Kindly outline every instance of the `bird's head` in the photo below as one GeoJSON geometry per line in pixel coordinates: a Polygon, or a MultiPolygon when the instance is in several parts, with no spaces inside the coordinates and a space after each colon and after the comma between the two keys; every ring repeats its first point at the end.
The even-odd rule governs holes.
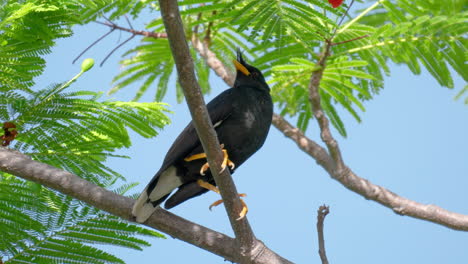
{"type": "Polygon", "coordinates": [[[242,56],[242,53],[239,49],[237,52],[237,59],[233,60],[233,62],[237,71],[234,87],[237,87],[243,85],[247,86],[251,86],[254,88],[263,89],[269,91],[270,89],[267,83],[266,83],[265,79],[260,70],[246,63],[242,56]]]}

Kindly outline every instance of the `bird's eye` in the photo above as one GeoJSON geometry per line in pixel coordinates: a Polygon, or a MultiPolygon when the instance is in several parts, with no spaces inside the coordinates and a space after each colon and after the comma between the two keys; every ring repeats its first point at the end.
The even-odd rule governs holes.
{"type": "Polygon", "coordinates": [[[258,77],[258,73],[256,72],[251,72],[251,74],[253,78],[257,78],[258,77]]]}

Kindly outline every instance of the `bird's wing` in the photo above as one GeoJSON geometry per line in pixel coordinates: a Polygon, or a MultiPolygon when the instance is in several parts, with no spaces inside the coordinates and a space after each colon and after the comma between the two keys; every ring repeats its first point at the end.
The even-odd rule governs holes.
{"type": "MultiPolygon", "coordinates": [[[[184,184],[178,176],[177,168],[173,166],[176,161],[184,159],[191,151],[200,146],[200,142],[197,133],[191,121],[177,138],[169,150],[160,169],[152,179],[135,203],[132,212],[137,222],[144,222],[156,209],[159,204],[167,198],[174,189],[182,185],[181,191],[176,195],[176,199],[172,199],[170,204],[177,204],[189,198],[200,194],[207,191],[196,184],[184,184]]],[[[211,120],[215,126],[221,124],[223,120],[229,117],[233,108],[231,100],[233,89],[228,89],[213,99],[207,106],[211,120]]]]}
{"type": "Polygon", "coordinates": [[[170,209],[189,199],[193,198],[207,192],[209,190],[201,186],[196,182],[189,182],[179,187],[177,191],[166,201],[164,205],[165,209],[170,209]]]}
{"type": "MultiPolygon", "coordinates": [[[[185,128],[176,139],[168,151],[161,167],[160,172],[164,171],[176,161],[184,158],[193,150],[201,144],[192,121],[185,128]]],[[[229,117],[232,111],[232,104],[228,98],[230,98],[235,90],[231,88],[220,94],[207,104],[208,113],[213,124],[216,127],[229,117]]]]}

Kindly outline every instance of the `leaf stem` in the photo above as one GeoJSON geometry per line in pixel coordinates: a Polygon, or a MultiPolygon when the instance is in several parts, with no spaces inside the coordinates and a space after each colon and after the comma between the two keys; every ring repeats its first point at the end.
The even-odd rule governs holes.
{"type": "Polygon", "coordinates": [[[337,31],[337,35],[338,34],[346,30],[347,29],[364,16],[386,0],[380,0],[378,1],[365,10],[360,14],[346,24],[340,29],[337,31]]]}

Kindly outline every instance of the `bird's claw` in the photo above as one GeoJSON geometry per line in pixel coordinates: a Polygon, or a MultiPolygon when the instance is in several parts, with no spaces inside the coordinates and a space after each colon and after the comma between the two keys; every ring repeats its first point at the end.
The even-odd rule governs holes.
{"type": "MultiPolygon", "coordinates": [[[[235,220],[238,221],[244,218],[246,215],[248,211],[248,208],[246,204],[243,200],[244,199],[240,199],[242,205],[242,209],[240,213],[239,212],[239,217],[235,220]]],[[[209,206],[209,210],[211,211],[213,207],[217,206],[223,203],[225,201],[221,200],[217,200],[209,206]]],[[[239,193],[239,197],[246,197],[246,194],[244,193],[240,194],[239,193]]]]}
{"type": "MultiPolygon", "coordinates": [[[[230,160],[226,149],[224,149],[224,144],[221,144],[221,146],[223,154],[223,161],[221,165],[221,169],[219,173],[223,172],[228,165],[232,171],[235,167],[235,163],[230,160]]],[[[203,158],[207,158],[205,153],[198,153],[200,154],[195,154],[184,159],[187,162],[203,158]]],[[[205,162],[200,169],[200,174],[204,176],[206,171],[208,170],[210,166],[208,162],[205,162]]]]}
{"type": "Polygon", "coordinates": [[[235,168],[235,164],[230,160],[229,161],[227,150],[223,149],[223,161],[221,165],[221,169],[219,173],[222,173],[225,169],[228,165],[232,171],[235,168]]]}
{"type": "MultiPolygon", "coordinates": [[[[198,179],[197,182],[198,185],[204,188],[215,192],[219,194],[220,194],[219,189],[213,185],[200,179],[198,179]]],[[[243,219],[246,215],[248,211],[248,208],[246,204],[243,200],[244,199],[240,199],[242,205],[242,209],[240,213],[239,212],[239,217],[236,219],[237,221],[243,219]]],[[[216,201],[209,206],[209,210],[212,210],[212,208],[219,205],[223,203],[224,202],[222,199],[216,201]]],[[[237,195],[240,197],[244,197],[248,196],[244,193],[242,193],[237,195]]]]}

